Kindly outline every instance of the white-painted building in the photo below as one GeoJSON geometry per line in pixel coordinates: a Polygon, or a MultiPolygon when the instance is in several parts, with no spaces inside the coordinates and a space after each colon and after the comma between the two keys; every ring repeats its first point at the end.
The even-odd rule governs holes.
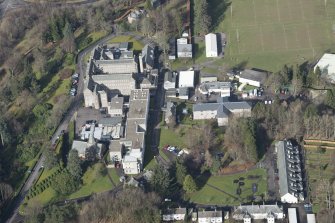
{"type": "Polygon", "coordinates": [[[229,82],[206,82],[201,84],[200,83],[199,89],[198,87],[200,93],[206,95],[213,94],[211,93],[216,93],[220,94],[221,97],[230,97],[231,89],[231,83],[229,82]]]}
{"type": "Polygon", "coordinates": [[[198,211],[198,223],[222,223],[223,221],[222,211],[218,211],[216,210],[214,211],[198,211]]]}
{"type": "Polygon", "coordinates": [[[206,57],[218,57],[218,48],[217,39],[217,35],[213,33],[210,33],[205,36],[206,52],[206,57]]]}
{"type": "Polygon", "coordinates": [[[316,219],[315,214],[307,214],[307,223],[316,223],[316,219]]]}
{"type": "Polygon", "coordinates": [[[314,67],[314,71],[319,67],[322,76],[330,80],[330,81],[334,83],[335,81],[335,54],[331,54],[327,53],[326,54],[325,53],[314,67]]]}
{"type": "Polygon", "coordinates": [[[288,215],[289,223],[298,223],[296,208],[288,208],[288,215]]]}
{"type": "Polygon", "coordinates": [[[162,214],[162,220],[165,221],[184,221],[187,214],[187,209],[185,208],[169,208],[165,210],[164,210],[162,214]]]}
{"type": "Polygon", "coordinates": [[[188,88],[192,88],[194,87],[194,83],[195,73],[194,71],[180,71],[179,74],[179,88],[183,88],[184,87],[188,88]]]}

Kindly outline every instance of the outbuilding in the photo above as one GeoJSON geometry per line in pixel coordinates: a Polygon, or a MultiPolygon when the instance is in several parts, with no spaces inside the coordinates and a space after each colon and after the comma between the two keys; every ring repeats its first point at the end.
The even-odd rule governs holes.
{"type": "Polygon", "coordinates": [[[206,52],[206,57],[218,57],[218,48],[217,39],[217,35],[213,33],[210,33],[205,36],[206,52]]]}

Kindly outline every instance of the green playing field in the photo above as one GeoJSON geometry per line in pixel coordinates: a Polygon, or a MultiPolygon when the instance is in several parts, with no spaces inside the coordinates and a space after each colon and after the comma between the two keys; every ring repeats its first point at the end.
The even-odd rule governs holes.
{"type": "Polygon", "coordinates": [[[226,3],[222,0],[209,0],[210,11],[213,21],[218,20],[222,21],[216,26],[216,31],[226,33],[227,37],[227,46],[225,50],[225,58],[216,62],[232,65],[247,61],[247,66],[261,68],[273,71],[279,70],[285,64],[299,64],[307,60],[311,61],[317,60],[325,51],[335,51],[335,1],[331,0],[231,0],[231,3],[226,3]]]}

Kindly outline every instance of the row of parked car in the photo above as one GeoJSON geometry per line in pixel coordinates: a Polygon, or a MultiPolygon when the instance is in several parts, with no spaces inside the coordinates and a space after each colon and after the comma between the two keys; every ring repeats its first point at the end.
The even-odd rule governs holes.
{"type": "Polygon", "coordinates": [[[187,150],[186,152],[185,149],[181,149],[177,147],[168,145],[167,145],[163,147],[165,148],[164,149],[178,156],[178,157],[184,154],[184,153],[187,154],[188,154],[187,150]]]}
{"type": "Polygon", "coordinates": [[[71,86],[70,93],[71,96],[75,96],[77,93],[77,87],[79,80],[79,75],[78,73],[74,73],[72,76],[72,82],[71,86]]]}

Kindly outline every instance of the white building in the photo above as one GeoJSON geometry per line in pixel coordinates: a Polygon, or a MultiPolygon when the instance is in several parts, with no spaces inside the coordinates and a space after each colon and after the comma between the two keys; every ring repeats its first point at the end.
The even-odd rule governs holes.
{"type": "Polygon", "coordinates": [[[316,223],[316,219],[315,214],[307,214],[307,223],[316,223]]]}
{"type": "Polygon", "coordinates": [[[211,93],[216,93],[220,94],[221,97],[230,97],[231,89],[231,83],[229,82],[206,82],[201,84],[200,83],[199,89],[198,87],[200,93],[206,95],[213,94],[211,93]]]}
{"type": "Polygon", "coordinates": [[[179,74],[179,88],[183,88],[184,87],[188,88],[192,88],[194,87],[194,83],[195,73],[194,71],[180,71],[179,74]]]}
{"type": "Polygon", "coordinates": [[[214,211],[198,211],[198,223],[221,223],[223,222],[222,211],[218,211],[216,210],[214,211]]]}
{"type": "Polygon", "coordinates": [[[242,220],[245,222],[243,223],[248,223],[252,221],[252,219],[257,220],[267,220],[267,223],[274,223],[276,219],[284,219],[285,215],[281,206],[275,205],[240,205],[242,206],[235,207],[232,215],[235,220],[242,220]]]}
{"type": "Polygon", "coordinates": [[[298,223],[296,208],[288,208],[288,213],[289,223],[298,223]]]}
{"type": "Polygon", "coordinates": [[[187,214],[187,209],[185,208],[176,208],[172,209],[168,208],[169,209],[164,210],[162,214],[162,220],[165,221],[181,221],[185,220],[185,218],[187,214]]]}
{"type": "Polygon", "coordinates": [[[244,102],[230,102],[208,103],[202,103],[194,104],[193,107],[193,119],[196,120],[201,120],[216,119],[217,121],[219,126],[224,126],[228,125],[229,117],[231,114],[240,117],[250,117],[251,115],[251,107],[247,102],[243,101],[244,102]]]}
{"type": "Polygon", "coordinates": [[[318,66],[319,68],[322,76],[328,79],[332,82],[334,83],[335,81],[335,54],[331,54],[327,53],[326,54],[325,53],[314,67],[314,72],[318,66]]]}
{"type": "Polygon", "coordinates": [[[206,52],[206,57],[218,57],[218,49],[217,38],[216,34],[210,33],[205,36],[206,52]]]}

